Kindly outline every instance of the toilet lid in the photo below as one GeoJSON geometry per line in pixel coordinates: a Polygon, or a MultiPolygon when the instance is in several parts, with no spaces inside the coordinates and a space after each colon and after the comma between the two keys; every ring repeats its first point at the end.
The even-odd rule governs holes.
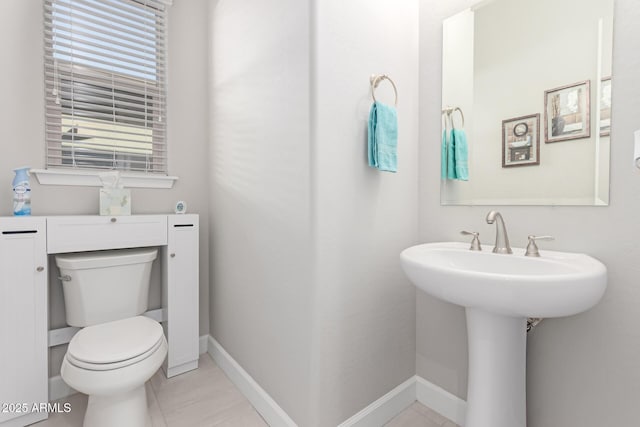
{"type": "Polygon", "coordinates": [[[111,364],[135,358],[157,348],[163,337],[163,329],[159,323],[147,317],[139,316],[86,327],[78,332],[71,340],[67,352],[72,359],[91,364],[111,364]]]}

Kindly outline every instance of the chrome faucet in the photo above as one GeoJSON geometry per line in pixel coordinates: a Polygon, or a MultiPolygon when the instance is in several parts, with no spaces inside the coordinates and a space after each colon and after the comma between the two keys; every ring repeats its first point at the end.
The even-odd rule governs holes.
{"type": "Polygon", "coordinates": [[[492,210],[488,214],[486,218],[487,223],[492,224],[497,220],[496,225],[496,238],[495,245],[492,252],[496,253],[505,254],[511,254],[513,253],[510,245],[504,221],[500,213],[492,210]]]}

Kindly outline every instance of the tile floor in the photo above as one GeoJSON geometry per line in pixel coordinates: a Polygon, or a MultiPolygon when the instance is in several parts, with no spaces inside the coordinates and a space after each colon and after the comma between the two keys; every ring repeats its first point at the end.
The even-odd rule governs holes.
{"type": "Polygon", "coordinates": [[[459,426],[438,413],[426,407],[418,402],[415,402],[401,413],[384,426],[387,427],[459,427],[459,426]]]}
{"type": "MultiPolygon", "coordinates": [[[[199,369],[168,379],[159,371],[146,383],[148,401],[152,427],[202,427],[206,426],[227,427],[269,427],[266,423],[222,371],[213,361],[207,353],[199,358],[199,369]]],[[[69,414],[61,413],[51,414],[47,420],[34,424],[33,427],[81,427],[87,400],[86,395],[76,394],[60,401],[71,403],[72,409],[69,414]]]]}
{"type": "MultiPolygon", "coordinates": [[[[268,427],[267,423],[262,419],[249,402],[230,381],[223,372],[213,361],[207,353],[200,357],[198,370],[187,373],[168,379],[159,370],[146,385],[152,427],[268,427]]],[[[385,427],[458,427],[439,414],[416,402],[388,423],[385,427]]],[[[76,394],[60,401],[71,403],[72,412],[51,414],[47,420],[34,424],[35,427],[81,427],[87,400],[84,394],[76,394]]]]}

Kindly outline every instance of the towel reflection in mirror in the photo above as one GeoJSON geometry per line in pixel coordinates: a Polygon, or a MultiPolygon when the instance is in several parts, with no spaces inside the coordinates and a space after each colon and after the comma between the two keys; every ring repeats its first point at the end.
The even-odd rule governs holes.
{"type": "Polygon", "coordinates": [[[468,181],[469,177],[468,166],[468,144],[466,134],[464,130],[464,116],[460,107],[445,107],[442,111],[444,122],[442,138],[441,155],[441,178],[444,179],[468,181]],[[454,112],[459,112],[462,120],[462,126],[457,128],[453,116],[454,112]]]}

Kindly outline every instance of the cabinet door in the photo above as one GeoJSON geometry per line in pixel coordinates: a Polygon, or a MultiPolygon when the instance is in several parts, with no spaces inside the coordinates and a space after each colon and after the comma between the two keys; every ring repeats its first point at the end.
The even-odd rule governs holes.
{"type": "Polygon", "coordinates": [[[167,338],[169,347],[165,371],[168,377],[197,368],[199,352],[199,258],[199,228],[198,215],[170,215],[168,219],[168,243],[165,253],[164,261],[166,268],[163,286],[163,305],[168,308],[166,326],[167,338]]]}
{"type": "Polygon", "coordinates": [[[23,417],[25,424],[46,418],[46,411],[38,413],[29,414],[36,404],[46,403],[48,399],[47,340],[47,272],[46,239],[46,222],[44,218],[0,218],[0,402],[4,405],[0,414],[0,424],[13,419],[19,424],[18,418],[23,417]]]}

